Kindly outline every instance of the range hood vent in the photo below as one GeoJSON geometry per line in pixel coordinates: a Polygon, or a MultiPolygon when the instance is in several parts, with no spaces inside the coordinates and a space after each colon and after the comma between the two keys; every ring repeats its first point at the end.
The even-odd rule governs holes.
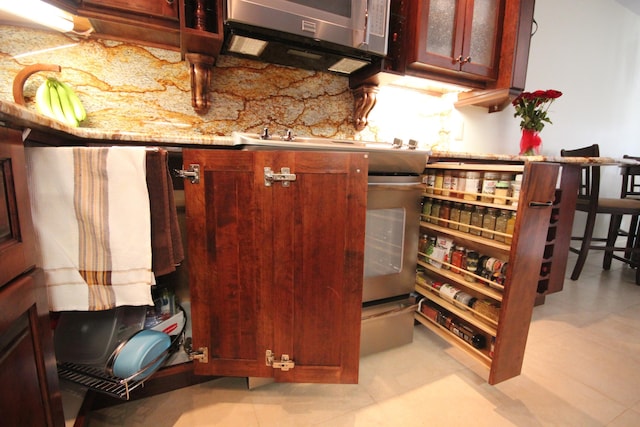
{"type": "Polygon", "coordinates": [[[254,59],[276,64],[305,69],[332,72],[343,75],[348,75],[370,64],[380,62],[382,58],[362,51],[324,41],[252,26],[235,22],[231,23],[227,22],[225,26],[225,38],[222,53],[254,59]]]}

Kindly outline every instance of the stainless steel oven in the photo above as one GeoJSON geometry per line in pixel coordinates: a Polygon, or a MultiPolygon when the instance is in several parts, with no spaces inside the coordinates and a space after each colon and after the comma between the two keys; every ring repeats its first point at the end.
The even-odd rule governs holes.
{"type": "Polygon", "coordinates": [[[410,175],[402,176],[374,176],[369,176],[367,201],[364,268],[363,303],[410,294],[413,289],[417,259],[419,232],[420,201],[422,192],[419,176],[410,175]]]}
{"type": "Polygon", "coordinates": [[[409,343],[413,340],[413,315],[415,307],[409,296],[414,288],[418,249],[420,204],[422,189],[420,185],[420,177],[414,174],[407,175],[370,175],[368,185],[364,264],[362,327],[361,332],[361,357],[409,343]]]}

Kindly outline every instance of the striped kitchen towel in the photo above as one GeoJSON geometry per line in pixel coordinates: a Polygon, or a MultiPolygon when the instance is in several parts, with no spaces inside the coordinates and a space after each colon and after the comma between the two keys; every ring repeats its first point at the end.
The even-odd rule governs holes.
{"type": "Polygon", "coordinates": [[[50,311],[80,310],[87,311],[103,310],[125,305],[152,305],[151,286],[155,281],[151,268],[151,243],[149,198],[146,182],[144,147],[30,147],[26,149],[32,213],[40,255],[39,266],[44,270],[49,299],[50,311]]]}

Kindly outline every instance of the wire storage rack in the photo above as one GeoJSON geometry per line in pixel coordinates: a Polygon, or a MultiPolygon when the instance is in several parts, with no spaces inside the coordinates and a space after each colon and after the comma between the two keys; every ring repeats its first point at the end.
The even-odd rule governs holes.
{"type": "Polygon", "coordinates": [[[132,391],[140,387],[144,386],[145,381],[151,377],[153,373],[162,367],[168,358],[182,348],[187,321],[185,310],[181,306],[177,306],[183,314],[185,320],[180,332],[172,337],[170,346],[163,352],[139,370],[127,378],[122,378],[111,375],[109,367],[102,367],[66,362],[58,362],[57,367],[59,378],[78,384],[92,390],[103,393],[116,398],[124,400],[129,400],[132,391]]]}

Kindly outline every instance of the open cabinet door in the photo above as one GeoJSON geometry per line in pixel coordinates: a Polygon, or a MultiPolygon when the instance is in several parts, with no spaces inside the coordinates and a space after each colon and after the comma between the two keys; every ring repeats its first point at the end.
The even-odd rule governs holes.
{"type": "Polygon", "coordinates": [[[367,178],[367,162],[365,154],[282,151],[189,150],[184,150],[184,169],[193,167],[199,169],[199,183],[185,184],[190,283],[194,349],[206,349],[207,359],[196,363],[195,373],[206,375],[272,377],[277,381],[304,382],[356,383],[358,376],[367,178]],[[275,176],[273,183],[264,178],[267,167],[275,176]]]}

